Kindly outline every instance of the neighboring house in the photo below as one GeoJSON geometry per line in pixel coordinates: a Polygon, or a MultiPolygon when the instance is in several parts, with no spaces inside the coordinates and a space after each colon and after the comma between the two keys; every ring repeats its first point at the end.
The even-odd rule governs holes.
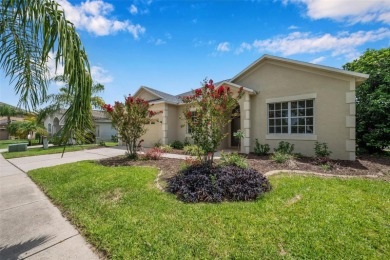
{"type": "MultiPolygon", "coordinates": [[[[117,134],[116,129],[112,125],[111,121],[105,113],[101,111],[93,110],[92,113],[93,121],[95,125],[95,135],[97,140],[111,141],[112,136],[117,134]]],[[[64,116],[65,110],[61,110],[48,117],[44,119],[44,125],[48,132],[50,137],[58,132],[64,125],[64,116]]]]}
{"type": "MultiPolygon", "coordinates": [[[[8,140],[9,138],[9,134],[7,128],[8,122],[8,118],[6,117],[0,117],[0,140],[8,140]]],[[[24,121],[24,118],[22,117],[11,117],[10,116],[11,122],[20,121],[24,121]]]]}
{"type": "MultiPolygon", "coordinates": [[[[233,89],[244,88],[244,96],[239,102],[240,117],[233,120],[226,130],[230,135],[222,142],[221,149],[231,148],[237,145],[236,141],[233,137],[233,133],[240,129],[244,130],[246,136],[242,142],[241,152],[246,153],[253,152],[256,138],[262,144],[268,143],[274,149],[282,139],[295,145],[295,151],[304,155],[313,156],[315,141],[327,143],[332,153],[332,158],[347,160],[355,160],[355,89],[368,78],[369,75],[303,62],[268,55],[264,55],[239,73],[231,79],[215,83],[216,88],[221,85],[229,86],[233,89]]],[[[163,110],[163,113],[158,115],[158,119],[163,123],[152,123],[147,126],[148,132],[141,138],[145,140],[144,146],[150,147],[157,143],[168,144],[176,140],[183,140],[190,137],[190,131],[183,120],[179,119],[182,115],[185,104],[181,101],[180,96],[190,95],[192,91],[177,95],[172,95],[147,87],[141,87],[133,96],[143,98],[153,104],[152,110],[163,110]]]]}
{"type": "MultiPolygon", "coordinates": [[[[8,117],[6,116],[0,116],[0,140],[5,140],[9,139],[9,134],[7,129],[8,121],[8,117]]],[[[17,121],[24,121],[24,117],[21,113],[21,115],[13,116],[10,117],[10,121],[12,122],[17,121]]],[[[21,110],[22,112],[26,112],[25,111],[21,109],[11,105],[1,102],[0,101],[0,106],[9,106],[16,110],[21,110]]]]}

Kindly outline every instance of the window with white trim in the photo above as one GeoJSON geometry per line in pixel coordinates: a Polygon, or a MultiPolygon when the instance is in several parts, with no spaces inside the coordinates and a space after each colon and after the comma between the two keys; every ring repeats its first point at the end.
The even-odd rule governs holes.
{"type": "Polygon", "coordinates": [[[314,99],[308,99],[306,100],[301,100],[286,102],[268,103],[268,134],[314,134],[314,99]]]}
{"type": "MultiPolygon", "coordinates": [[[[192,111],[191,114],[192,114],[191,116],[191,120],[194,121],[196,120],[197,116],[197,115],[196,111],[192,111]]],[[[187,134],[191,134],[192,132],[192,130],[188,123],[185,125],[187,126],[186,129],[187,134]]]]}

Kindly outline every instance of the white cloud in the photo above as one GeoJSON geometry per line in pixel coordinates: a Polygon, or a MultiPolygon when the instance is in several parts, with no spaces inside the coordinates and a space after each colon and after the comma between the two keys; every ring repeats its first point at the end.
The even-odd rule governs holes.
{"type": "Polygon", "coordinates": [[[149,43],[151,43],[157,46],[166,44],[167,42],[159,38],[156,39],[152,37],[148,42],[149,43]]]}
{"type": "Polygon", "coordinates": [[[385,39],[390,38],[390,29],[386,28],[381,28],[377,30],[367,31],[360,31],[352,33],[346,32],[344,31],[335,35],[328,34],[314,35],[308,32],[294,32],[287,35],[282,35],[263,40],[255,40],[252,45],[252,47],[260,52],[265,52],[280,53],[285,56],[304,53],[317,53],[326,51],[330,51],[333,56],[339,55],[352,56],[356,55],[357,51],[356,48],[368,42],[373,42],[385,39]]]}
{"type": "Polygon", "coordinates": [[[94,82],[105,84],[103,83],[109,83],[113,81],[113,77],[109,74],[108,75],[108,71],[101,67],[97,66],[92,66],[91,69],[91,75],[94,82]]]}
{"type": "Polygon", "coordinates": [[[221,42],[223,43],[219,43],[216,49],[217,51],[222,52],[229,52],[230,50],[230,44],[227,42],[221,42]]]}
{"type": "Polygon", "coordinates": [[[325,56],[321,56],[319,57],[314,59],[309,62],[311,63],[318,64],[319,63],[323,61],[323,59],[324,61],[326,57],[325,56]]]}
{"type": "Polygon", "coordinates": [[[56,53],[52,52],[50,52],[49,55],[49,59],[47,60],[47,64],[49,76],[49,78],[53,78],[56,76],[63,75],[64,71],[64,68],[62,64],[59,64],[56,68],[56,64],[55,59],[56,53]]]}
{"type": "Polygon", "coordinates": [[[138,12],[138,8],[133,4],[132,4],[129,9],[130,13],[133,15],[137,14],[138,12]]]}
{"type": "Polygon", "coordinates": [[[339,1],[333,0],[285,0],[281,1],[286,5],[288,2],[306,5],[306,14],[313,19],[319,19],[328,18],[339,21],[346,21],[353,24],[359,22],[364,23],[373,21],[376,22],[381,22],[390,24],[390,4],[389,0],[343,0],[339,1]]]}
{"type": "Polygon", "coordinates": [[[97,36],[104,36],[116,33],[117,32],[122,31],[131,33],[135,39],[138,39],[140,35],[144,33],[146,29],[142,26],[138,24],[134,24],[128,20],[121,21],[109,16],[114,9],[113,5],[102,0],[88,0],[80,4],[82,5],[73,5],[67,0],[56,0],[64,9],[67,19],[71,21],[79,30],[85,30],[97,36]]]}
{"type": "Polygon", "coordinates": [[[239,54],[245,51],[245,50],[250,51],[252,49],[252,45],[248,43],[244,42],[243,42],[237,50],[236,48],[235,54],[239,54]]]}
{"type": "Polygon", "coordinates": [[[299,28],[298,26],[292,25],[287,28],[290,30],[295,30],[299,28]]]}
{"type": "Polygon", "coordinates": [[[199,38],[195,38],[193,39],[194,47],[200,47],[209,45],[213,45],[217,42],[214,40],[210,40],[206,41],[197,39],[199,38]]]}

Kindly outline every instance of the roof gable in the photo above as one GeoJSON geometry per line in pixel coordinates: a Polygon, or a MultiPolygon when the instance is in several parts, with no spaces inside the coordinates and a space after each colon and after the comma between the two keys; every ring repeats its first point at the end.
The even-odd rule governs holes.
{"type": "Polygon", "coordinates": [[[369,76],[369,75],[361,73],[344,70],[331,67],[304,62],[283,58],[270,55],[264,55],[251,64],[232,78],[229,82],[233,82],[249,73],[256,67],[268,61],[274,61],[289,64],[287,65],[295,66],[304,67],[308,69],[316,70],[328,73],[334,73],[335,75],[346,76],[354,78],[358,82],[362,82],[366,80],[369,76]]]}

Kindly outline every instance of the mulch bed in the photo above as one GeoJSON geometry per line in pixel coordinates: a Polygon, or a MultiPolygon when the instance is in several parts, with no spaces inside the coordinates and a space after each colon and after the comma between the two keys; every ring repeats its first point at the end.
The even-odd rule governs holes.
{"type": "MultiPolygon", "coordinates": [[[[268,156],[258,156],[251,154],[246,157],[247,158],[249,165],[261,173],[265,173],[274,170],[295,170],[321,173],[333,175],[349,175],[356,176],[371,175],[378,176],[379,179],[390,181],[390,157],[365,155],[361,156],[355,161],[330,160],[331,169],[327,170],[316,164],[312,158],[298,158],[282,164],[270,160],[268,156]]],[[[143,160],[133,161],[128,159],[124,156],[119,156],[98,161],[103,165],[112,167],[119,166],[143,166],[156,167],[163,171],[161,178],[165,179],[174,176],[184,164],[184,160],[165,158],[160,159],[162,160],[143,160]]]]}

